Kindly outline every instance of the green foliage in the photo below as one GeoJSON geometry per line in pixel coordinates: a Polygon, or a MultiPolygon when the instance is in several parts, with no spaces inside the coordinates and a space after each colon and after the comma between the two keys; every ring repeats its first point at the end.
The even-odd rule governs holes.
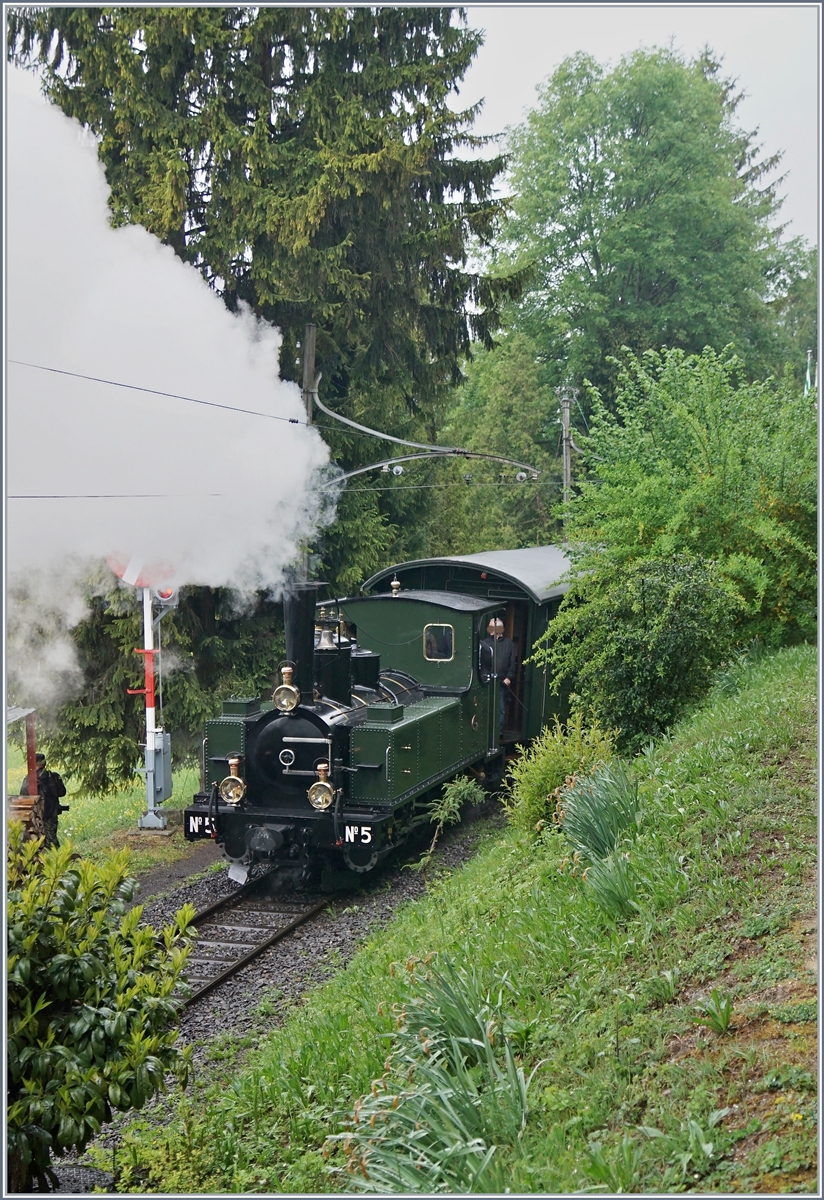
{"type": "Polygon", "coordinates": [[[600,860],[593,862],[585,870],[583,874],[587,887],[601,910],[614,920],[623,920],[638,913],[641,909],[638,894],[638,882],[629,852],[621,853],[615,852],[600,860]]]}
{"type": "MultiPolygon", "coordinates": [[[[642,1150],[635,1190],[652,1196],[697,1187],[713,1193],[741,1192],[814,1189],[816,1174],[794,1175],[794,1161],[814,1161],[816,1142],[814,1026],[787,1027],[796,1073],[787,1073],[787,1042],[772,1035],[752,1041],[753,1026],[701,1042],[697,1053],[674,1054],[674,1046],[695,1036],[693,989],[717,986],[721,970],[737,1009],[747,1010],[752,992],[804,974],[809,938],[798,929],[764,976],[752,973],[768,953],[729,959],[745,921],[764,907],[765,893],[797,915],[814,912],[817,811],[814,769],[816,730],[816,647],[802,646],[763,656],[734,696],[716,695],[635,764],[644,815],[630,854],[638,869],[637,912],[620,921],[605,918],[584,880],[560,869],[568,847],[555,835],[527,842],[513,829],[491,829],[474,857],[451,876],[431,881],[419,903],[398,908],[341,972],[307,995],[245,1057],[198,1072],[193,1095],[177,1100],[166,1123],[133,1123],[122,1133],[117,1162],[134,1164],[121,1190],[168,1193],[323,1194],[351,1178],[327,1172],[345,1164],[344,1137],[320,1149],[361,1097],[373,1106],[357,1125],[363,1154],[378,1133],[368,1122],[385,1097],[414,1091],[397,1054],[399,1029],[427,1063],[420,1034],[426,1029],[444,1044],[457,1040],[477,1081],[490,1078],[471,1055],[491,1022],[497,1067],[506,1067],[499,1035],[505,1033],[526,1076],[541,1064],[528,1092],[528,1121],[516,1144],[499,1134],[483,1138],[506,1177],[494,1193],[569,1195],[592,1187],[583,1162],[596,1141],[617,1171],[625,1132],[642,1150]],[[749,1132],[763,1133],[763,1088],[798,1088],[790,1102],[804,1119],[789,1121],[790,1103],[777,1106],[768,1122],[782,1144],[764,1181],[749,1149],[745,1163],[735,1149],[749,1132]],[[740,859],[724,835],[738,829],[771,853],[740,859]],[[782,878],[782,866],[798,853],[805,877],[782,878]],[[460,986],[452,988],[445,959],[465,965],[460,986]],[[751,1103],[759,1114],[757,1131],[739,1124],[751,1103]],[[426,958],[437,965],[438,985],[425,977],[426,958]],[[412,945],[424,960],[407,959],[412,945]],[[739,1103],[738,1120],[725,1106],[739,1103]],[[710,807],[722,795],[726,808],[710,807]]],[[[430,1162],[460,1169],[429,1128],[430,1162]]],[[[434,1098],[425,1110],[442,1130],[448,1117],[434,1098]]],[[[447,1100],[459,1089],[441,1079],[447,1100]]]]}
{"type": "Polygon", "coordinates": [[[734,355],[706,350],[698,357],[675,351],[624,356],[613,416],[593,392],[592,435],[585,447],[588,476],[569,505],[567,529],[582,569],[605,573],[640,559],[687,554],[716,562],[744,603],[737,620],[738,637],[744,642],[758,636],[768,645],[791,643],[813,635],[816,609],[817,438],[815,393],[805,396],[787,380],[748,384],[741,379],[741,364],[734,355]]]}
{"type": "Polygon", "coordinates": [[[775,295],[770,305],[780,340],[784,347],[783,360],[790,369],[792,380],[797,387],[803,387],[806,376],[807,351],[812,351],[811,380],[814,380],[818,341],[818,248],[809,246],[799,237],[783,245],[778,266],[778,277],[773,286],[775,295]]]}
{"type": "Polygon", "coordinates": [[[467,776],[459,776],[444,785],[438,798],[432,802],[429,812],[430,818],[441,830],[446,826],[456,824],[460,821],[463,807],[467,804],[480,805],[486,798],[483,790],[477,782],[467,776]]]}
{"type": "Polygon", "coordinates": [[[497,1154],[500,1144],[516,1145],[527,1121],[529,1084],[502,1027],[501,992],[496,1004],[482,986],[476,970],[455,968],[447,958],[442,969],[414,976],[402,1003],[393,1050],[382,1078],[357,1102],[346,1133],[332,1136],[330,1143],[343,1140],[352,1187],[365,1192],[448,1193],[504,1192],[508,1175],[497,1154]]]}
{"type": "Polygon", "coordinates": [[[506,271],[514,265],[533,272],[529,290],[514,321],[533,335],[554,372],[553,383],[593,381],[611,403],[615,385],[613,357],[624,344],[639,352],[664,345],[698,353],[708,344],[718,348],[733,340],[745,350],[749,368],[759,374],[782,360],[767,305],[771,286],[780,282],[772,220],[779,206],[774,185],[762,182],[780,156],[759,162],[755,135],[737,128],[734,114],[740,99],[708,51],[690,62],[674,50],[652,49],[626,54],[610,72],[582,52],[564,60],[543,87],[538,105],[511,138],[513,206],[506,271]]]}
{"type": "Polygon", "coordinates": [[[621,762],[597,765],[590,775],[578,777],[560,792],[557,823],[573,849],[591,863],[605,858],[617,848],[622,838],[633,836],[639,816],[638,782],[621,762]]]}
{"type": "Polygon", "coordinates": [[[560,482],[557,449],[559,430],[557,398],[543,380],[537,344],[522,333],[508,333],[492,352],[479,348],[466,370],[466,383],[455,392],[438,437],[442,443],[503,456],[534,467],[542,473],[538,480],[517,481],[515,469],[477,460],[457,462],[448,474],[442,467],[438,478],[451,485],[448,504],[440,506],[437,523],[431,532],[432,553],[467,553],[496,548],[514,548],[545,544],[557,540],[560,530],[554,511],[559,496],[560,482]],[[468,473],[472,486],[460,486],[468,473]]]}
{"type": "Polygon", "coordinates": [[[713,988],[710,997],[697,1004],[697,1023],[705,1025],[717,1034],[724,1034],[729,1030],[733,1012],[733,1006],[731,998],[727,995],[722,995],[717,988],[713,988]]]}
{"type": "Polygon", "coordinates": [[[614,753],[615,731],[602,727],[593,715],[585,728],[583,711],[572,714],[564,726],[557,716],[511,766],[503,795],[503,802],[510,820],[519,828],[532,831],[553,813],[557,799],[556,790],[575,774],[584,774],[599,763],[609,761],[614,753]]]}
{"type": "Polygon", "coordinates": [[[798,1023],[815,1022],[818,1016],[818,1004],[814,999],[795,1003],[774,1006],[770,1008],[770,1016],[781,1023],[794,1024],[798,1023]]]}
{"type": "Polygon", "coordinates": [[[165,1085],[165,1073],[176,1069],[185,1079],[190,1055],[177,1049],[175,986],[189,954],[188,926],[194,910],[187,904],[161,933],[139,924],[143,907],[124,908],[134,891],[126,851],[113,856],[102,867],[75,858],[70,845],[43,851],[41,841],[24,841],[22,826],[15,822],[10,826],[8,860],[8,1125],[11,1190],[30,1191],[32,1178],[37,1176],[42,1190],[51,1157],[75,1148],[80,1152],[115,1112],[140,1107],[165,1085]]]}
{"type": "Polygon", "coordinates": [[[625,1132],[615,1152],[610,1154],[600,1142],[594,1140],[587,1148],[582,1164],[584,1173],[593,1185],[592,1191],[604,1191],[615,1194],[631,1193],[638,1190],[642,1150],[637,1141],[625,1132]]]}
{"type": "Polygon", "coordinates": [[[634,751],[669,728],[686,707],[707,692],[716,667],[732,650],[735,601],[715,564],[680,556],[669,559],[648,558],[617,569],[602,568],[577,580],[567,594],[556,617],[536,646],[533,661],[549,664],[555,679],[574,688],[572,703],[589,708],[605,726],[616,726],[620,747],[634,751]]]}

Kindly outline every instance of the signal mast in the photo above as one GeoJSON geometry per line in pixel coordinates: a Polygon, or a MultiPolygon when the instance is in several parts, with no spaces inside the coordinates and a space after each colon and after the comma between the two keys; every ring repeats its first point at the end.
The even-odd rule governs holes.
{"type": "Polygon", "coordinates": [[[165,614],[178,605],[178,589],[157,584],[157,580],[168,576],[169,570],[145,568],[140,560],[133,558],[125,568],[110,560],[109,565],[123,582],[141,589],[143,616],[143,648],[135,648],[135,653],[144,657],[144,688],[126,690],[129,695],[145,695],[145,736],[143,773],[145,777],[146,795],[146,811],[138,820],[138,828],[147,831],[162,831],[166,829],[167,817],[159,808],[172,794],[170,734],[156,724],[155,657],[159,660],[160,648],[154,646],[154,630],[165,614]],[[154,617],[153,601],[159,602],[159,615],[154,617]]]}

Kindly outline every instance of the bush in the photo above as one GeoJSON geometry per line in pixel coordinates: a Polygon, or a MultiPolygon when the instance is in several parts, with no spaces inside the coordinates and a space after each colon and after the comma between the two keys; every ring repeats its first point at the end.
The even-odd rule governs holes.
{"type": "Polygon", "coordinates": [[[411,869],[424,870],[430,862],[440,835],[446,826],[459,823],[464,806],[470,803],[476,807],[485,801],[485,793],[478,783],[466,776],[459,776],[444,785],[440,795],[429,805],[429,814],[430,822],[435,825],[435,832],[430,846],[418,862],[411,869]]]}
{"type": "Polygon", "coordinates": [[[534,830],[538,824],[551,816],[555,802],[554,792],[572,775],[586,773],[599,763],[606,762],[613,757],[616,731],[601,727],[597,718],[593,717],[588,727],[584,726],[584,712],[578,711],[571,715],[564,727],[556,715],[553,721],[510,768],[503,795],[503,802],[511,821],[520,828],[534,830]]]}
{"type": "Polygon", "coordinates": [[[605,726],[617,726],[619,748],[632,753],[667,730],[686,708],[709,690],[715,669],[733,652],[733,621],[740,605],[714,563],[679,555],[670,558],[644,559],[620,568],[606,567],[579,578],[567,594],[556,618],[536,647],[533,659],[539,664],[549,664],[557,684],[566,681],[573,690],[572,704],[589,708],[605,726]]]}
{"type": "Polygon", "coordinates": [[[175,924],[158,933],[140,925],[142,906],[124,912],[136,884],[128,875],[128,851],[119,852],[101,866],[77,859],[68,845],[43,851],[41,841],[24,841],[21,824],[10,825],[8,859],[8,1142],[9,1191],[31,1191],[35,1176],[41,1191],[48,1190],[46,1176],[56,1182],[49,1161],[73,1147],[80,1152],[115,1111],[139,1107],[165,1084],[165,1074],[174,1069],[185,1079],[190,1053],[177,1050],[175,987],[189,952],[188,926],[194,910],[187,904],[177,915],[175,924]]]}

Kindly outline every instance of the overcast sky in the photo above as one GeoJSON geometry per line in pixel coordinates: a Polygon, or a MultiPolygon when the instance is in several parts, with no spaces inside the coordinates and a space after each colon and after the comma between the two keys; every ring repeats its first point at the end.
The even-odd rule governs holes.
{"type": "Polygon", "coordinates": [[[759,128],[764,155],[784,150],[781,171],[788,176],[779,193],[786,196],[780,219],[791,222],[786,234],[817,240],[819,124],[818,101],[819,6],[811,4],[576,4],[480,4],[467,6],[469,26],[486,30],[486,41],[468,72],[459,100],[468,105],[484,96],[485,103],[475,131],[494,135],[523,119],[524,112],[536,103],[536,88],[566,56],[584,50],[602,63],[615,63],[621,55],[640,47],[668,45],[672,38],[676,48],[691,58],[707,44],[722,58],[725,75],[735,77],[747,97],[737,111],[741,123],[747,130],[759,128]]]}

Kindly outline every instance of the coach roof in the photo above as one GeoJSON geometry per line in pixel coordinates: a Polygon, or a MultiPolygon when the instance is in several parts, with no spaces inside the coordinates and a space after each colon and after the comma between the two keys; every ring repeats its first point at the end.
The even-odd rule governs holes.
{"type": "MultiPolygon", "coordinates": [[[[486,551],[474,554],[410,561],[378,572],[363,584],[363,592],[373,592],[376,585],[388,583],[396,572],[403,584],[403,574],[412,570],[448,565],[476,568],[479,574],[486,573],[521,587],[538,605],[564,594],[570,587],[564,577],[571,564],[567,555],[558,545],[547,546],[508,550],[486,551]]],[[[453,581],[449,590],[458,590],[459,581],[453,581]]]]}

